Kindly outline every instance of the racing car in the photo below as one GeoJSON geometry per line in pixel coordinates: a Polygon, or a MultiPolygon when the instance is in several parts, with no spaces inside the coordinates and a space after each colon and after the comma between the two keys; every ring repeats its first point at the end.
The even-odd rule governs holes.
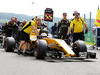
{"type": "MultiPolygon", "coordinates": [[[[46,34],[45,38],[44,36],[36,36],[35,32],[33,31],[30,35],[30,39],[27,47],[27,51],[33,53],[36,58],[37,59],[41,59],[50,58],[54,59],[65,58],[77,58],[88,59],[90,58],[95,59],[96,57],[96,53],[90,52],[87,51],[87,47],[85,43],[83,41],[79,40],[74,43],[72,43],[74,44],[70,47],[65,40],[56,38],[52,38],[51,35],[52,34],[49,34],[47,30],[43,29],[42,30],[38,29],[38,31],[40,35],[42,34],[46,34]]],[[[14,37],[10,37],[6,38],[5,52],[6,51],[14,51],[16,43],[16,41],[14,37]]],[[[22,48],[23,50],[23,47],[22,48]]]]}

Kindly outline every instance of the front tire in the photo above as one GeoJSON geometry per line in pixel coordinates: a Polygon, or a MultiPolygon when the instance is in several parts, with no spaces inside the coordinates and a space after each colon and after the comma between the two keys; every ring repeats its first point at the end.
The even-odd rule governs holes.
{"type": "Polygon", "coordinates": [[[87,48],[85,42],[81,41],[76,41],[73,45],[73,50],[76,55],[76,57],[79,57],[79,52],[87,52],[87,48]]]}
{"type": "Polygon", "coordinates": [[[47,46],[47,42],[44,40],[38,40],[35,42],[34,55],[36,58],[37,59],[44,59],[44,58],[46,54],[47,46]]]}

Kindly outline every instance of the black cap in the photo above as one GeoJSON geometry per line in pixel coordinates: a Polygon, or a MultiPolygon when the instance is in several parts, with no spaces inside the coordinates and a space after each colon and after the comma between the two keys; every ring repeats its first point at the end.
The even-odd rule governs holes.
{"type": "Polygon", "coordinates": [[[63,15],[67,15],[67,13],[63,13],[63,15]]]}
{"type": "Polygon", "coordinates": [[[31,19],[34,20],[34,18],[31,19]]]}

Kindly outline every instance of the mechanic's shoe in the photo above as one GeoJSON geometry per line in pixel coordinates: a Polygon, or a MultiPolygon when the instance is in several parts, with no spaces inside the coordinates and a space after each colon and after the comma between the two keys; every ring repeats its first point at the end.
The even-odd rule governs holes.
{"type": "Polygon", "coordinates": [[[24,53],[21,54],[26,57],[26,54],[24,53]]]}
{"type": "Polygon", "coordinates": [[[18,55],[20,55],[20,50],[18,50],[18,55]]]}

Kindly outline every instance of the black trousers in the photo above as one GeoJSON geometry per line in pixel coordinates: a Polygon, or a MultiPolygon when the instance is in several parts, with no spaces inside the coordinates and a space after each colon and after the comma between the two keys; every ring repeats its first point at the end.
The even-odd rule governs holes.
{"type": "Polygon", "coordinates": [[[60,38],[64,39],[66,39],[67,34],[60,34],[59,39],[62,39],[60,38]],[[62,35],[64,37],[62,38],[62,35]]]}
{"type": "Polygon", "coordinates": [[[73,43],[78,40],[83,40],[84,42],[85,38],[84,40],[85,36],[84,38],[84,32],[80,32],[82,33],[73,33],[73,43]]]}

